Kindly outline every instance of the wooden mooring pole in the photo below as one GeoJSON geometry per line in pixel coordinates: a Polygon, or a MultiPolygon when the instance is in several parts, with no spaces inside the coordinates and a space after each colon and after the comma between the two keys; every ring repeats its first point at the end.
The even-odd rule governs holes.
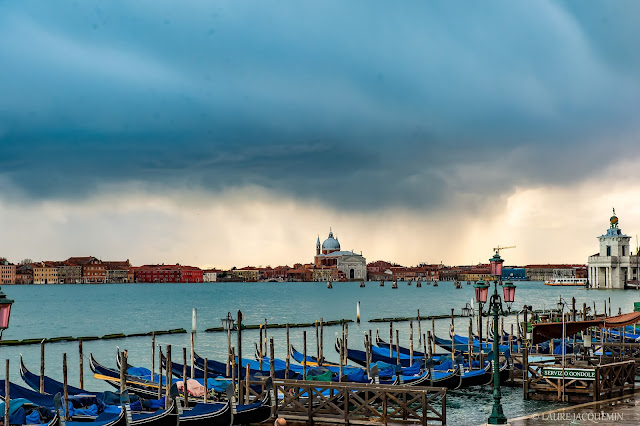
{"type": "MultiPolygon", "coordinates": [[[[63,352],[63,382],[64,412],[64,416],[66,421],[70,421],[70,415],[68,405],[68,386],[67,363],[67,354],[63,352]]],[[[122,375],[121,373],[121,384],[122,382],[122,375]]],[[[121,386],[122,389],[122,383],[121,386]]]]}
{"type": "Polygon", "coordinates": [[[231,372],[230,371],[232,362],[231,361],[231,328],[230,326],[227,330],[227,359],[226,372],[225,377],[229,377],[231,376],[231,372]]]}
{"type": "Polygon", "coordinates": [[[454,315],[454,310],[452,307],[451,312],[451,323],[450,330],[451,346],[451,352],[452,368],[455,368],[456,363],[455,362],[455,341],[454,336],[455,336],[454,315]]]}
{"type": "Polygon", "coordinates": [[[231,374],[234,396],[235,399],[236,389],[237,383],[241,380],[237,375],[238,370],[236,369],[235,356],[235,349],[233,346],[231,349],[231,374]],[[236,382],[236,377],[238,381],[238,382],[236,382]]]}
{"type": "Polygon", "coordinates": [[[322,366],[324,358],[323,345],[323,330],[324,324],[323,317],[321,317],[320,320],[320,357],[318,361],[319,366],[322,366]]]}
{"type": "Polygon", "coordinates": [[[4,421],[3,425],[9,425],[9,419],[10,397],[10,363],[9,359],[5,359],[5,400],[4,421]]]}
{"type": "Polygon", "coordinates": [[[400,365],[400,361],[399,346],[399,330],[396,329],[396,359],[397,365],[400,365]]]}
{"type": "MultiPolygon", "coordinates": [[[[162,356],[162,349],[163,348],[159,347],[159,352],[158,373],[158,386],[157,399],[161,399],[162,397],[163,384],[162,386],[163,379],[162,364],[161,360],[162,356]]],[[[154,377],[153,380],[151,381],[155,381],[154,377]]]]}
{"type": "MultiPolygon", "coordinates": [[[[194,363],[195,353],[194,343],[195,334],[193,331],[190,335],[190,378],[193,379],[195,378],[195,367],[194,363]]],[[[194,310],[195,312],[195,307],[194,310]]]]}
{"type": "Polygon", "coordinates": [[[339,382],[342,382],[343,370],[344,349],[344,338],[342,338],[340,342],[339,364],[339,382]]]}
{"type": "Polygon", "coordinates": [[[165,371],[166,375],[165,394],[165,409],[169,409],[170,395],[170,385],[172,382],[172,352],[171,345],[167,345],[166,349],[167,353],[166,362],[166,367],[165,371]]]}
{"type": "MultiPolygon", "coordinates": [[[[239,385],[242,375],[242,327],[243,313],[238,309],[237,318],[237,359],[238,357],[237,365],[238,373],[237,371],[238,383],[238,400],[241,404],[242,399],[242,386],[239,385]]],[[[233,357],[235,362],[235,355],[234,357],[233,357]]]]}
{"type": "MultiPolygon", "coordinates": [[[[126,388],[126,367],[127,363],[125,351],[123,351],[119,353],[120,361],[120,393],[122,394],[126,388]]],[[[66,355],[65,358],[66,360],[66,355]]]]}
{"type": "Polygon", "coordinates": [[[82,340],[78,340],[79,360],[79,385],[80,389],[84,389],[84,385],[83,364],[83,344],[82,340]]]}
{"type": "Polygon", "coordinates": [[[348,362],[348,337],[349,329],[348,324],[349,323],[345,322],[345,326],[344,343],[345,350],[344,351],[344,358],[345,356],[344,362],[345,366],[348,362]]]}
{"type": "Polygon", "coordinates": [[[187,349],[183,347],[183,375],[182,373],[183,379],[183,395],[185,406],[186,407],[188,407],[188,386],[187,365],[187,358],[186,351],[187,349]]]}
{"type": "Polygon", "coordinates": [[[245,376],[245,404],[249,405],[250,393],[250,365],[248,364],[246,365],[245,376]]]}
{"type": "Polygon", "coordinates": [[[422,343],[422,339],[421,324],[420,311],[421,310],[417,309],[417,316],[418,332],[418,336],[419,340],[418,342],[418,346],[419,348],[422,343]]]}
{"type": "Polygon", "coordinates": [[[306,331],[307,330],[303,331],[303,380],[306,380],[307,372],[307,338],[306,331]]]}
{"type": "Polygon", "coordinates": [[[273,337],[271,337],[269,342],[270,360],[271,358],[270,369],[270,375],[273,381],[274,379],[275,381],[275,368],[274,361],[275,357],[274,342],[273,337]]]}
{"type": "Polygon", "coordinates": [[[151,378],[150,378],[152,382],[155,382],[155,359],[156,343],[156,339],[155,332],[152,332],[152,338],[151,359],[151,378]]]}
{"type": "Polygon", "coordinates": [[[264,340],[262,344],[263,348],[262,353],[265,354],[267,353],[267,340],[268,342],[267,329],[268,323],[266,317],[264,320],[264,340]]]}
{"type": "Polygon", "coordinates": [[[260,371],[263,367],[263,359],[264,355],[263,350],[263,324],[261,323],[259,327],[259,343],[258,347],[259,353],[259,359],[258,359],[260,371]]]}
{"type": "Polygon", "coordinates": [[[389,326],[389,358],[392,358],[393,356],[393,321],[390,321],[389,326]]]}
{"type": "Polygon", "coordinates": [[[369,335],[365,333],[365,338],[364,342],[365,348],[366,366],[365,370],[366,370],[367,377],[371,378],[370,367],[370,357],[369,355],[370,345],[368,336],[369,335]]]}
{"type": "Polygon", "coordinates": [[[315,321],[314,325],[315,325],[316,348],[316,359],[319,363],[320,357],[320,345],[319,332],[319,328],[318,321],[315,321]]]}
{"type": "Polygon", "coordinates": [[[413,362],[414,346],[413,341],[414,343],[413,334],[413,322],[414,321],[410,320],[410,364],[411,366],[413,362]]]}
{"type": "Polygon", "coordinates": [[[40,390],[39,388],[40,393],[44,394],[44,388],[45,366],[45,339],[42,339],[41,343],[40,344],[40,390]]]}
{"type": "Polygon", "coordinates": [[[289,379],[290,365],[290,355],[291,351],[290,340],[290,334],[289,325],[287,322],[286,327],[286,344],[287,348],[286,361],[285,375],[285,379],[289,379]]]}
{"type": "Polygon", "coordinates": [[[208,358],[205,357],[204,361],[204,365],[205,367],[203,371],[203,380],[205,388],[204,399],[204,403],[206,404],[208,400],[208,397],[209,391],[207,383],[208,383],[208,358]]]}

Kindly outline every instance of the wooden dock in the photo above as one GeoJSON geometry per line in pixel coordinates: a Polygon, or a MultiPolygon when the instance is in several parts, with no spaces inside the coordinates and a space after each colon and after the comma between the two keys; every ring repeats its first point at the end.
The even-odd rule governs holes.
{"type": "Polygon", "coordinates": [[[634,360],[625,361],[593,366],[585,362],[577,362],[573,365],[569,364],[563,368],[559,364],[539,363],[532,363],[528,365],[528,376],[524,381],[524,399],[555,401],[562,401],[575,403],[593,401],[598,401],[635,393],[635,384],[636,366],[634,360]]]}
{"type": "MultiPolygon", "coordinates": [[[[417,387],[397,385],[359,384],[346,382],[327,382],[292,380],[274,380],[273,398],[276,402],[272,408],[272,418],[281,417],[289,422],[305,424],[333,424],[382,425],[392,424],[411,425],[446,424],[446,388],[424,387],[417,387]]],[[[256,386],[246,386],[250,400],[260,399],[263,395],[253,390],[256,386]]],[[[249,385],[260,384],[252,381],[249,385]]]]}

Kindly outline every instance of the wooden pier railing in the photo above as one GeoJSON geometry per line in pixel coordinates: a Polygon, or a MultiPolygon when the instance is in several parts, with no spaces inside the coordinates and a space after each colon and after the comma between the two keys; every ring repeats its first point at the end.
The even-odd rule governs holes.
{"type": "MultiPolygon", "coordinates": [[[[329,423],[379,425],[394,424],[446,424],[446,388],[377,385],[373,384],[331,383],[312,381],[288,380],[274,380],[274,394],[276,402],[273,411],[273,416],[310,424],[314,422],[329,423]]],[[[260,397],[259,393],[254,393],[251,399],[260,397]]]]}
{"type": "Polygon", "coordinates": [[[556,364],[542,363],[532,363],[528,365],[528,377],[524,382],[524,395],[526,399],[561,401],[564,395],[564,400],[568,402],[587,402],[607,399],[633,393],[635,389],[635,379],[636,369],[634,360],[630,360],[594,366],[586,365],[566,365],[564,371],[564,382],[562,367],[556,364]]]}

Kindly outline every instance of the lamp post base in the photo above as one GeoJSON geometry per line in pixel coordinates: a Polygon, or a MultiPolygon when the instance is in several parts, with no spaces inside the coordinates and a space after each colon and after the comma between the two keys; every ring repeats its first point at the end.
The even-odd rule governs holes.
{"type": "Polygon", "coordinates": [[[496,404],[494,403],[491,415],[488,420],[488,424],[507,424],[507,419],[504,414],[503,411],[501,404],[496,404]]]}

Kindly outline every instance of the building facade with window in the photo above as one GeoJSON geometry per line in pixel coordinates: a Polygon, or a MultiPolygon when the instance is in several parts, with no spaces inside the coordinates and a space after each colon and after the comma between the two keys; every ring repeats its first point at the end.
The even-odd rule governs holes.
{"type": "Polygon", "coordinates": [[[588,279],[589,287],[599,289],[623,289],[629,281],[638,279],[638,256],[631,253],[630,246],[631,237],[624,235],[618,225],[618,220],[614,208],[613,215],[610,219],[610,225],[605,234],[598,237],[599,243],[599,253],[588,257],[588,279]]]}
{"type": "Polygon", "coordinates": [[[16,265],[13,264],[7,261],[7,259],[1,258],[0,261],[0,284],[12,284],[16,283],[16,265]]]}

